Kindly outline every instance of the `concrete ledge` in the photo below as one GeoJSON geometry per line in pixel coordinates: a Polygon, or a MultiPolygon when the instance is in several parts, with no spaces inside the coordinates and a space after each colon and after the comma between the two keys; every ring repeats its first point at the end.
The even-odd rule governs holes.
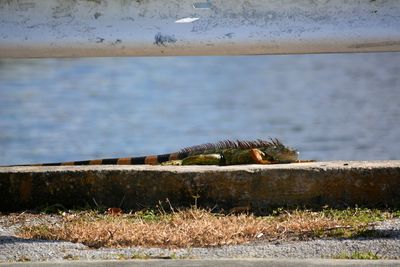
{"type": "Polygon", "coordinates": [[[72,0],[54,1],[32,0],[2,0],[0,4],[0,58],[47,57],[154,56],[215,55],[243,55],[307,53],[400,51],[400,4],[399,0],[369,1],[326,0],[322,1],[298,0],[244,0],[226,1],[158,0],[146,1],[106,0],[72,0]]]}
{"type": "Polygon", "coordinates": [[[154,206],[168,198],[175,207],[189,206],[194,204],[194,196],[199,196],[196,203],[200,206],[222,208],[226,210],[235,209],[248,209],[257,213],[263,213],[277,207],[289,207],[302,206],[317,208],[327,205],[338,208],[351,206],[382,207],[400,208],[400,160],[394,161],[345,161],[270,165],[246,165],[221,167],[215,166],[102,166],[21,167],[0,167],[0,211],[9,211],[27,209],[49,205],[60,204],[67,208],[76,207],[101,205],[107,207],[119,207],[136,210],[154,206]]]}

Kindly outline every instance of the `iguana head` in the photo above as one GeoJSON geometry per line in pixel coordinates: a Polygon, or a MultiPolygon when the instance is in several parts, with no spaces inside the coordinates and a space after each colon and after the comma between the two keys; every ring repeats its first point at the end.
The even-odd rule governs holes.
{"type": "Polygon", "coordinates": [[[298,161],[298,158],[299,152],[289,147],[284,146],[281,142],[276,139],[274,139],[271,143],[271,145],[262,148],[258,148],[264,153],[265,153],[265,157],[267,160],[272,161],[278,163],[288,163],[298,161]]]}

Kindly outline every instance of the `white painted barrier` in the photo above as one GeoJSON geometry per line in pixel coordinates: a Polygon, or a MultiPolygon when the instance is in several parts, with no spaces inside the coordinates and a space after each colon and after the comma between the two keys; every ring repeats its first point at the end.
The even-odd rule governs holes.
{"type": "Polygon", "coordinates": [[[102,56],[152,56],[175,55],[222,55],[354,52],[400,51],[400,0],[394,0],[207,0],[38,0],[0,0],[0,57],[20,58],[25,57],[71,57],[102,56]]]}

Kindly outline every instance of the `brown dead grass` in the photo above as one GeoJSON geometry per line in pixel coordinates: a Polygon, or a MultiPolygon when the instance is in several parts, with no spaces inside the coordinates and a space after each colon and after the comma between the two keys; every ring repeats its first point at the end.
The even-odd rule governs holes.
{"type": "Polygon", "coordinates": [[[278,239],[294,239],[327,236],[345,236],[364,229],[371,223],[365,220],[364,215],[359,219],[351,214],[344,216],[334,213],[303,211],[281,211],[272,216],[264,217],[258,217],[246,214],[236,215],[225,215],[212,213],[208,211],[194,208],[188,210],[158,215],[151,213],[140,213],[115,215],[93,212],[70,213],[64,214],[60,223],[52,224],[44,224],[22,227],[20,237],[56,240],[65,240],[82,243],[92,247],[127,247],[131,246],[176,248],[183,247],[202,247],[240,244],[259,239],[273,240],[278,239]]]}

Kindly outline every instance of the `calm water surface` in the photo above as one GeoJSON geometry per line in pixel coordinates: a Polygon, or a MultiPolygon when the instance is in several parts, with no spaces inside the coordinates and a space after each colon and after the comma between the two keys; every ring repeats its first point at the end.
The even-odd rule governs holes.
{"type": "Polygon", "coordinates": [[[340,159],[350,160],[400,159],[400,53],[383,53],[379,54],[345,54],[235,57],[119,58],[63,59],[0,60],[0,165],[9,164],[77,160],[104,157],[117,157],[171,152],[190,145],[227,139],[248,139],[278,137],[285,143],[298,149],[303,159],[332,160],[340,159]]]}

